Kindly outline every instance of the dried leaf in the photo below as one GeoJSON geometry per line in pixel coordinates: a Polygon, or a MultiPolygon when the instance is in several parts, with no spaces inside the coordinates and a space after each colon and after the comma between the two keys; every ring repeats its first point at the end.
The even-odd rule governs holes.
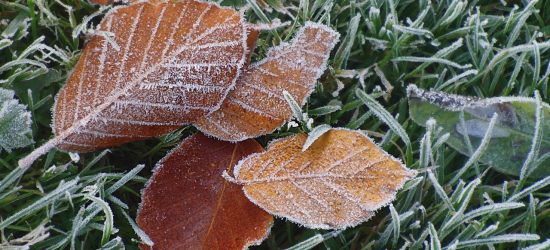
{"type": "Polygon", "coordinates": [[[27,146],[33,141],[26,136],[31,132],[30,125],[31,127],[31,114],[26,109],[26,105],[19,104],[18,100],[14,98],[15,91],[0,88],[0,153],[3,148],[9,152],[14,148],[18,148],[27,146]]]}
{"type": "MultiPolygon", "coordinates": [[[[258,244],[267,236],[273,217],[249,201],[244,195],[240,187],[225,180],[221,175],[223,171],[231,167],[242,158],[252,153],[263,152],[263,148],[255,140],[248,140],[235,144],[214,139],[201,134],[196,134],[185,141],[175,150],[159,162],[152,177],[142,195],[142,201],[137,220],[140,226],[154,242],[153,249],[242,249],[249,245],[258,244]]],[[[150,249],[143,245],[142,249],[150,249]]]]}
{"type": "MultiPolygon", "coordinates": [[[[116,2],[119,3],[132,3],[141,2],[144,0],[87,0],[90,2],[95,4],[106,5],[110,5],[116,2]]],[[[147,0],[147,2],[155,4],[165,2],[168,0],[147,0]]]]}
{"type": "Polygon", "coordinates": [[[88,0],[90,3],[104,5],[108,5],[113,4],[114,0],[88,0]]]}
{"type": "Polygon", "coordinates": [[[57,147],[64,150],[82,152],[108,147],[130,141],[162,135],[191,122],[217,109],[233,85],[246,60],[247,54],[247,27],[241,14],[233,10],[222,8],[214,4],[190,0],[179,2],[167,2],[154,5],[146,2],[142,2],[111,10],[103,20],[97,33],[88,43],[71,77],[58,96],[54,114],[55,135],[63,140],[57,147]]]}
{"type": "Polygon", "coordinates": [[[270,145],[267,152],[253,155],[238,163],[234,171],[236,181],[243,184],[246,196],[252,201],[272,214],[281,216],[310,228],[332,229],[353,226],[368,219],[374,212],[394,199],[396,191],[402,187],[405,181],[415,176],[417,172],[406,168],[400,162],[379,148],[366,136],[362,132],[340,129],[332,129],[318,138],[306,151],[302,153],[302,148],[307,139],[306,135],[302,134],[276,141],[270,145]]]}
{"type": "Polygon", "coordinates": [[[266,58],[248,68],[238,79],[236,87],[231,91],[218,110],[194,123],[201,131],[224,140],[239,141],[269,133],[275,130],[292,117],[293,113],[283,96],[283,91],[287,90],[300,105],[305,104],[306,99],[313,89],[314,85],[325,69],[329,53],[338,41],[339,34],[333,30],[321,24],[307,22],[303,28],[299,31],[291,44],[283,44],[270,50],[266,58]]]}

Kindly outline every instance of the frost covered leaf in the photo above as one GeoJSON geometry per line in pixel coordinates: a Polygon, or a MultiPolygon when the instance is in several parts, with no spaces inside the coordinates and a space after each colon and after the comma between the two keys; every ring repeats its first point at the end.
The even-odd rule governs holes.
{"type": "MultiPolygon", "coordinates": [[[[87,0],[90,2],[95,4],[106,5],[110,5],[116,2],[128,3],[133,2],[139,2],[143,0],[87,0]]],[[[167,0],[146,0],[149,2],[154,4],[164,2],[167,0]]]]}
{"type": "Polygon", "coordinates": [[[105,5],[109,5],[113,3],[115,1],[111,0],[87,0],[90,2],[96,4],[105,5]]]}
{"type": "Polygon", "coordinates": [[[292,117],[293,113],[283,96],[283,91],[287,90],[299,104],[303,105],[313,89],[317,80],[325,70],[330,51],[338,41],[339,34],[333,30],[321,24],[307,22],[303,28],[299,30],[294,40],[289,44],[283,44],[270,50],[265,59],[249,67],[238,79],[235,88],[231,91],[218,110],[194,123],[202,132],[206,133],[225,140],[238,141],[270,133],[292,117]]]}
{"type": "Polygon", "coordinates": [[[31,132],[30,125],[31,127],[31,114],[26,109],[26,105],[19,104],[18,100],[14,98],[14,91],[0,88],[0,151],[3,149],[10,151],[14,148],[18,148],[27,146],[33,141],[27,137],[27,134],[31,132]]]}
{"type": "Polygon", "coordinates": [[[147,2],[143,2],[113,9],[106,15],[94,37],[89,41],[75,70],[57,98],[54,115],[54,132],[63,141],[57,147],[63,150],[82,152],[118,145],[130,141],[162,135],[194,121],[217,109],[233,85],[246,60],[247,52],[247,26],[239,12],[212,4],[191,0],[177,2],[167,2],[154,5],[147,2]]]}
{"type": "MultiPolygon", "coordinates": [[[[222,176],[222,172],[231,168],[236,162],[250,154],[254,153],[263,152],[263,148],[254,140],[243,141],[236,144],[217,140],[199,133],[194,135],[186,140],[158,164],[152,177],[142,195],[142,201],[137,220],[140,226],[154,242],[153,249],[242,249],[249,245],[259,244],[267,235],[273,221],[273,217],[249,201],[244,195],[240,187],[225,180],[222,176]]],[[[142,249],[150,248],[142,244],[142,249]]]]}
{"type": "MultiPolygon", "coordinates": [[[[411,84],[408,88],[409,111],[411,118],[418,124],[424,126],[431,116],[443,130],[441,134],[449,132],[450,136],[446,141],[448,145],[465,155],[469,155],[469,151],[464,139],[466,134],[474,149],[478,147],[488,129],[490,121],[494,113],[499,114],[496,123],[490,135],[490,142],[487,148],[478,160],[491,165],[494,169],[507,174],[519,175],[524,162],[531,149],[535,129],[536,119],[535,121],[536,102],[534,98],[518,97],[499,97],[482,99],[478,98],[423,90],[411,84]],[[459,114],[463,110],[465,122],[463,126],[460,122],[459,114]]],[[[542,111],[544,119],[541,123],[543,131],[539,156],[550,152],[550,124],[547,119],[550,115],[550,106],[542,102],[542,111]]],[[[546,159],[530,176],[534,177],[544,177],[550,175],[550,168],[544,166],[550,165],[550,160],[546,159]]]]}
{"type": "Polygon", "coordinates": [[[332,229],[353,226],[371,217],[375,211],[394,199],[396,191],[402,187],[405,181],[415,176],[417,171],[407,169],[397,160],[379,148],[366,136],[360,132],[341,129],[332,129],[318,138],[306,151],[301,152],[307,136],[302,134],[276,141],[270,145],[267,152],[253,155],[243,160],[235,167],[234,174],[237,182],[243,184],[245,193],[249,199],[274,215],[281,216],[310,228],[332,229]]]}

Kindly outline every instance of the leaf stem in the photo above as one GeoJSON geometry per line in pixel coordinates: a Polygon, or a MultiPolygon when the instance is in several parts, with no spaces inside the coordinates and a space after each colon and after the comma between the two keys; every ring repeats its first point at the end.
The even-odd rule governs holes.
{"type": "MultiPolygon", "coordinates": [[[[41,156],[49,151],[60,143],[65,137],[66,136],[57,136],[52,139],[33,151],[28,155],[20,160],[19,159],[18,165],[19,163],[19,168],[22,169],[26,170],[29,166],[41,156]]],[[[1,186],[5,183],[1,183],[0,186],[1,186]]]]}

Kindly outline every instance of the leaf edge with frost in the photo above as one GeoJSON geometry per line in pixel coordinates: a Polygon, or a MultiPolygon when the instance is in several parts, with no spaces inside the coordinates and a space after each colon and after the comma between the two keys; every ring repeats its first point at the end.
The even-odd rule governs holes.
{"type": "Polygon", "coordinates": [[[15,91],[7,89],[0,88],[0,123],[10,125],[12,126],[0,126],[0,153],[4,148],[9,154],[13,148],[23,148],[33,143],[33,140],[27,137],[27,134],[32,133],[31,126],[32,120],[30,111],[26,111],[27,105],[21,104],[19,102],[15,97],[15,91]]]}
{"type": "Polygon", "coordinates": [[[280,138],[270,141],[266,147],[266,151],[252,154],[240,160],[235,166],[233,170],[233,177],[230,177],[237,183],[243,185],[242,189],[244,193],[249,200],[269,213],[279,218],[283,218],[304,227],[312,229],[319,229],[330,230],[351,228],[369,220],[376,212],[392,203],[396,198],[398,193],[404,186],[406,182],[418,175],[418,171],[413,169],[407,168],[401,159],[395,157],[384,150],[373,140],[366,134],[359,130],[354,130],[346,128],[333,128],[326,132],[333,130],[339,130],[359,133],[363,137],[366,139],[380,151],[382,155],[399,164],[410,176],[407,179],[406,176],[386,201],[377,206],[371,210],[364,210],[370,214],[370,215],[362,219],[354,221],[353,223],[347,223],[341,226],[330,226],[325,224],[311,225],[297,219],[281,213],[272,212],[252,197],[250,195],[245,189],[246,185],[238,179],[242,167],[245,162],[260,155],[268,153],[272,145],[280,141],[294,137],[301,134],[296,134],[280,138]]]}

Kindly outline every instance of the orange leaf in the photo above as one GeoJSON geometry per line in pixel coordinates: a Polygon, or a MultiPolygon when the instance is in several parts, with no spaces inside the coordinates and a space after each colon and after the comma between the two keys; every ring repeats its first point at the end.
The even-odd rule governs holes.
{"type": "MultiPolygon", "coordinates": [[[[114,3],[112,2],[121,2],[125,3],[132,2],[139,2],[144,0],[88,0],[89,2],[102,5],[109,5],[114,3]]],[[[149,0],[146,2],[153,3],[157,3],[166,2],[166,0],[149,0]]]]}
{"type": "Polygon", "coordinates": [[[143,2],[111,10],[102,21],[96,35],[88,42],[80,60],[67,83],[58,95],[54,115],[54,132],[61,142],[57,147],[63,150],[82,152],[118,145],[130,141],[158,136],[174,130],[216,110],[232,87],[247,58],[247,26],[239,12],[212,4],[193,0],[178,2],[166,2],[158,4],[143,2]]]}
{"type": "Polygon", "coordinates": [[[323,25],[310,22],[307,22],[304,27],[300,30],[291,44],[285,44],[271,49],[265,59],[249,67],[238,79],[235,88],[230,92],[218,110],[202,118],[194,123],[201,131],[224,140],[239,141],[270,133],[292,117],[293,113],[283,95],[283,91],[287,90],[300,105],[305,104],[306,99],[313,89],[317,80],[324,72],[329,53],[338,41],[339,34],[333,30],[323,25]]]}
{"type": "MultiPolygon", "coordinates": [[[[242,249],[249,245],[258,244],[266,237],[273,221],[273,217],[249,201],[244,195],[240,187],[225,180],[221,175],[223,171],[231,167],[242,158],[252,153],[263,152],[263,148],[255,140],[249,140],[236,144],[209,138],[202,134],[196,134],[183,142],[179,147],[158,163],[153,176],[142,194],[142,201],[137,219],[140,226],[154,242],[153,249],[242,249]]],[[[141,245],[143,249],[148,249],[145,245],[141,245]]]]}
{"type": "Polygon", "coordinates": [[[240,162],[233,171],[237,182],[243,184],[246,196],[252,201],[274,215],[281,216],[310,228],[332,229],[353,226],[368,219],[374,212],[394,199],[396,191],[402,187],[405,181],[415,176],[417,171],[408,169],[400,162],[379,148],[366,136],[362,132],[340,129],[331,129],[316,140],[305,152],[301,150],[308,136],[301,134],[273,142],[269,147],[267,152],[253,155],[240,162]]]}
{"type": "Polygon", "coordinates": [[[115,1],[111,0],[87,0],[91,3],[103,5],[109,5],[113,3],[115,1]]]}

